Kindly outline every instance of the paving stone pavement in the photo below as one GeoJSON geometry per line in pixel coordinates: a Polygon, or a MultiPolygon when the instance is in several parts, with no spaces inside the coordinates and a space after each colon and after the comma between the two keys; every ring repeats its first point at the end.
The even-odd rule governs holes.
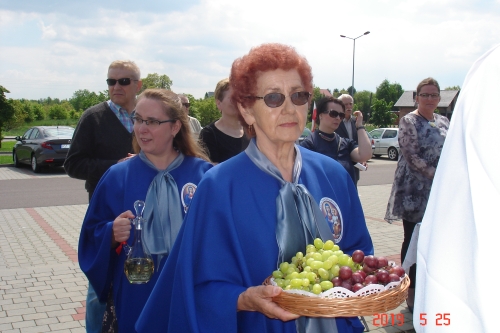
{"type": "MultiPolygon", "coordinates": [[[[80,227],[88,205],[59,206],[0,210],[0,332],[6,333],[51,332],[85,332],[85,301],[88,283],[77,262],[77,247],[80,227]]],[[[382,255],[399,262],[399,255],[403,232],[401,223],[388,224],[383,220],[391,185],[371,185],[358,188],[366,219],[367,225],[373,240],[376,255],[382,255]]],[[[403,303],[397,308],[384,314],[364,317],[370,332],[413,332],[412,317],[403,303]]],[[[0,171],[0,179],[22,179],[22,177],[43,177],[21,172],[13,168],[3,167],[0,171]]],[[[52,175],[44,177],[58,177],[63,175],[52,175]]]]}

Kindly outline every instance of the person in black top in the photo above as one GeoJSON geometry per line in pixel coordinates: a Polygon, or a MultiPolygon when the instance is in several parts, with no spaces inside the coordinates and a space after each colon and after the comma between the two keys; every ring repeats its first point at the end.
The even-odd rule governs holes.
{"type": "Polygon", "coordinates": [[[245,135],[244,130],[240,122],[238,109],[231,100],[231,89],[228,77],[218,82],[215,92],[215,98],[217,107],[221,112],[221,118],[205,127],[200,131],[200,142],[204,147],[212,162],[216,163],[220,163],[236,155],[246,149],[249,143],[249,139],[245,135]]]}
{"type": "Polygon", "coordinates": [[[339,126],[345,116],[345,106],[341,101],[332,97],[324,97],[319,101],[317,109],[318,113],[318,117],[317,122],[320,127],[304,140],[300,143],[304,147],[330,157],[336,160],[344,167],[351,177],[355,185],[356,183],[356,178],[354,170],[353,162],[365,163],[372,155],[371,145],[362,122],[363,117],[360,111],[356,111],[356,128],[358,132],[359,144],[353,140],[341,137],[335,131],[339,126]]]}

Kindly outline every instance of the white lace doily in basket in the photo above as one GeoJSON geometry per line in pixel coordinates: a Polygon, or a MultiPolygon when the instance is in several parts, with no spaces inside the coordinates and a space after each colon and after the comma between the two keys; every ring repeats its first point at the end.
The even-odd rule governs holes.
{"type": "MultiPolygon", "coordinates": [[[[342,287],[335,287],[317,295],[311,292],[300,290],[293,289],[284,291],[291,294],[295,294],[307,296],[312,297],[327,298],[331,299],[336,298],[344,298],[366,296],[379,293],[383,291],[391,289],[399,286],[403,278],[400,278],[400,281],[392,282],[385,286],[378,284],[371,284],[364,287],[356,292],[351,291],[342,287]]],[[[270,281],[273,286],[277,286],[277,285],[272,277],[270,281]]]]}

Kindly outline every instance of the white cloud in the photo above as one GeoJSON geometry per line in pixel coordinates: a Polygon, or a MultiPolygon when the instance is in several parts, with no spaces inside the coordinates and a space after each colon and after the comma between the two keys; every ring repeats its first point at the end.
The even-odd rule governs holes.
{"type": "Polygon", "coordinates": [[[8,97],[36,99],[46,97],[69,98],[77,89],[104,90],[107,67],[114,59],[132,59],[140,66],[143,78],[149,73],[167,74],[173,81],[173,91],[190,93],[197,97],[203,97],[206,91],[213,91],[217,82],[228,75],[233,61],[248,52],[251,47],[266,42],[280,42],[295,46],[299,52],[307,57],[313,69],[315,84],[323,88],[346,88],[351,85],[353,40],[340,38],[340,33],[354,38],[369,30],[370,34],[356,40],[355,69],[355,89],[373,91],[385,79],[402,84],[404,89],[413,89],[423,77],[434,76],[443,87],[461,84],[472,63],[483,53],[499,42],[500,7],[498,2],[461,0],[383,1],[352,1],[341,5],[326,1],[305,2],[296,0],[286,1],[255,0],[251,3],[225,0],[176,3],[171,0],[161,4],[148,0],[143,1],[139,10],[126,1],[99,2],[91,0],[85,6],[65,1],[51,7],[38,6],[32,0],[3,6],[0,15],[0,39],[2,46],[0,57],[0,83],[12,92],[8,97]]]}

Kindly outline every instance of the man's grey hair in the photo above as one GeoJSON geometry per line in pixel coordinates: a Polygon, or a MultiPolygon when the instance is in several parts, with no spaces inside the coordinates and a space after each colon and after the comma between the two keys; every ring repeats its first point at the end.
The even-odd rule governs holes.
{"type": "Polygon", "coordinates": [[[344,98],[348,98],[352,100],[353,102],[353,97],[351,95],[347,94],[343,94],[337,97],[337,99],[343,100],[344,98]]]}

